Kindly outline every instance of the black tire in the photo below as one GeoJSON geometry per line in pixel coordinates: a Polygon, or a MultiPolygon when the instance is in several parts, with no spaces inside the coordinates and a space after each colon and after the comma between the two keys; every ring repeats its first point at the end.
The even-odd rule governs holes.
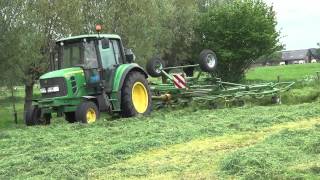
{"type": "Polygon", "coordinates": [[[127,76],[121,90],[121,115],[124,117],[132,117],[140,114],[142,115],[146,115],[150,114],[152,105],[151,91],[145,76],[139,72],[135,71],[134,72],[130,72],[127,76]],[[147,94],[144,94],[147,96],[146,101],[147,99],[147,103],[143,109],[144,112],[139,112],[135,106],[133,100],[133,96],[132,94],[134,86],[134,85],[138,83],[140,87],[144,86],[144,89],[147,94]]]}
{"type": "Polygon", "coordinates": [[[281,97],[279,96],[272,96],[271,101],[272,104],[281,104],[282,102],[281,101],[281,97]]]}
{"type": "Polygon", "coordinates": [[[165,65],[164,61],[157,57],[154,57],[152,58],[148,61],[146,66],[146,70],[150,76],[155,77],[160,77],[162,74],[161,69],[165,67],[165,65]]]}
{"type": "Polygon", "coordinates": [[[75,123],[76,121],[75,112],[68,112],[64,113],[65,115],[65,120],[69,122],[70,123],[75,123]]]}
{"type": "Polygon", "coordinates": [[[238,99],[240,100],[236,100],[232,102],[232,105],[236,107],[244,107],[245,106],[245,102],[246,101],[242,100],[238,99]]]}
{"type": "Polygon", "coordinates": [[[41,121],[42,121],[41,124],[44,125],[49,125],[51,122],[52,115],[50,114],[44,114],[44,116],[41,121]]]}
{"type": "Polygon", "coordinates": [[[82,123],[86,124],[96,122],[99,117],[100,113],[98,109],[96,104],[90,101],[86,101],[82,103],[78,106],[78,107],[75,113],[75,117],[76,121],[82,123]],[[95,119],[93,120],[87,119],[87,115],[90,111],[94,111],[95,115],[95,119]]]}
{"type": "Polygon", "coordinates": [[[41,109],[35,106],[31,106],[31,108],[27,111],[26,116],[25,122],[27,126],[44,125],[49,125],[51,120],[51,114],[44,114],[42,118],[41,115],[41,109]]]}
{"type": "Polygon", "coordinates": [[[205,49],[200,53],[199,60],[199,64],[202,71],[211,73],[212,72],[215,70],[218,62],[216,54],[211,50],[205,49]]]}

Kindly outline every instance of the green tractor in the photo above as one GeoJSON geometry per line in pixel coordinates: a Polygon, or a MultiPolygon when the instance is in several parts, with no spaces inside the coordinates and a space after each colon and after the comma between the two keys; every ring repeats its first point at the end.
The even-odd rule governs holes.
{"type": "Polygon", "coordinates": [[[121,39],[118,35],[104,34],[96,34],[92,35],[85,35],[61,39],[56,43],[57,55],[50,64],[52,71],[41,76],[40,79],[40,86],[41,98],[34,103],[31,109],[26,112],[26,125],[30,126],[34,125],[49,124],[53,113],[64,116],[67,122],[93,123],[99,118],[100,112],[107,112],[111,114],[119,114],[124,117],[132,117],[140,114],[145,115],[150,113],[152,101],[150,89],[147,80],[148,76],[144,69],[134,62],[135,57],[131,50],[123,47],[121,39]]]}

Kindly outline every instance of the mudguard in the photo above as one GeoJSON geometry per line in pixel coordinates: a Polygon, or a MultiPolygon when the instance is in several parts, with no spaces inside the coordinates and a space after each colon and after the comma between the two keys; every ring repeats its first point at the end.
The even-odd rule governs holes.
{"type": "Polygon", "coordinates": [[[113,107],[113,111],[118,112],[122,111],[121,110],[121,90],[124,82],[127,76],[130,72],[135,71],[140,72],[145,75],[146,78],[148,78],[148,74],[147,73],[142,67],[135,63],[130,63],[132,64],[123,64],[118,67],[115,74],[114,78],[112,91],[111,96],[111,100],[113,107]]]}

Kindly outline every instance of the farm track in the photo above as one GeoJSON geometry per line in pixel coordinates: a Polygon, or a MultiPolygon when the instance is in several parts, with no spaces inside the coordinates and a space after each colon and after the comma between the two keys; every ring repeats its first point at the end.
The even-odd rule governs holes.
{"type": "Polygon", "coordinates": [[[189,142],[163,147],[139,153],[124,161],[122,161],[107,168],[97,169],[94,170],[89,173],[89,177],[100,179],[110,178],[133,179],[139,177],[139,172],[143,174],[148,174],[148,176],[141,176],[145,179],[175,179],[179,178],[188,179],[219,179],[219,169],[218,165],[222,158],[228,154],[242,148],[250,147],[264,141],[265,139],[282,131],[287,130],[293,131],[296,130],[307,130],[312,128],[317,125],[320,125],[320,118],[311,118],[313,119],[302,120],[294,122],[289,122],[278,124],[268,127],[252,131],[228,134],[222,136],[193,140],[189,142]],[[123,176],[122,171],[131,172],[123,176]]]}

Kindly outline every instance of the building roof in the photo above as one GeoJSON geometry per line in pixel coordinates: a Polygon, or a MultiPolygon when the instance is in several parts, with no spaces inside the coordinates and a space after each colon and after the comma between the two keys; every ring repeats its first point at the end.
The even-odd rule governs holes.
{"type": "Polygon", "coordinates": [[[98,37],[102,38],[100,37],[104,38],[102,37],[113,39],[121,39],[119,35],[111,34],[91,34],[89,35],[85,35],[73,36],[65,38],[60,39],[56,42],[66,41],[76,39],[91,38],[100,38],[98,37]]]}
{"type": "Polygon", "coordinates": [[[311,56],[316,59],[320,59],[320,49],[319,49],[314,48],[310,49],[311,56]]]}
{"type": "Polygon", "coordinates": [[[282,51],[282,60],[301,60],[306,58],[307,56],[308,58],[309,49],[305,49],[301,50],[297,50],[287,51],[282,51]]]}

